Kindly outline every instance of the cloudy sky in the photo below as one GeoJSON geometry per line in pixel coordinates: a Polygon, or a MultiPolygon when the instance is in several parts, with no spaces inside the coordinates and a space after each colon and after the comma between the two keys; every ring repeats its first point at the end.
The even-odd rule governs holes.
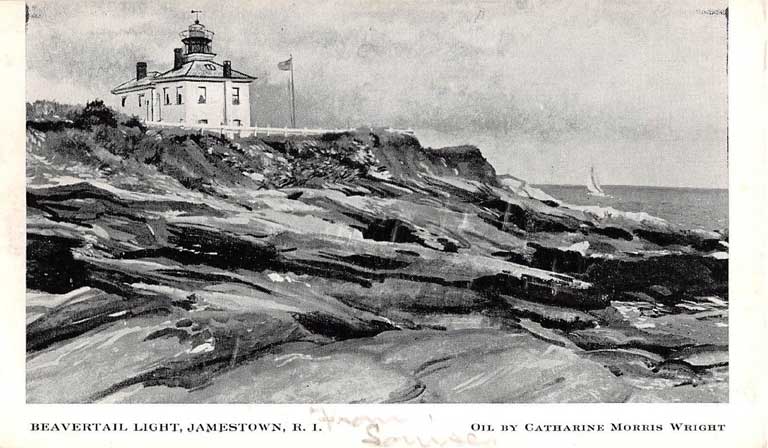
{"type": "Polygon", "coordinates": [[[299,127],[378,125],[414,128],[424,144],[435,146],[468,143],[477,145],[500,173],[510,173],[537,183],[583,183],[590,165],[596,165],[604,184],[727,187],[726,121],[727,117],[726,32],[724,15],[706,13],[726,7],[722,0],[570,0],[434,1],[425,0],[249,1],[222,0],[164,1],[91,1],[29,0],[33,16],[27,27],[27,99],[50,99],[78,104],[97,97],[114,103],[108,90],[133,76],[136,61],[147,61],[150,70],[167,70],[172,64],[172,49],[180,45],[177,34],[191,22],[190,9],[203,9],[201,21],[216,33],[214,47],[219,59],[232,59],[234,68],[259,77],[252,87],[254,119],[259,125],[283,126],[288,123],[286,72],[277,71],[276,63],[294,54],[299,127]]]}

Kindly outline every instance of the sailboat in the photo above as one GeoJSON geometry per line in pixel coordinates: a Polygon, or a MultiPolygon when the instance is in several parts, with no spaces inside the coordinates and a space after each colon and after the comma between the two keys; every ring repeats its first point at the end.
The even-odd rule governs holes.
{"type": "Polygon", "coordinates": [[[598,178],[597,173],[594,167],[595,166],[591,166],[589,176],[586,184],[589,196],[603,197],[607,196],[601,187],[598,178]]]}

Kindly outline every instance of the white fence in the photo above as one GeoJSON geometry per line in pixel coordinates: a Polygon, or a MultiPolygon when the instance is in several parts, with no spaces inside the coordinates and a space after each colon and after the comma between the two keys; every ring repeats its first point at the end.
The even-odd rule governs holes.
{"type": "MultiPolygon", "coordinates": [[[[162,128],[173,128],[177,129],[198,131],[223,135],[229,138],[259,136],[307,136],[349,132],[355,131],[355,128],[337,129],[325,129],[295,128],[261,127],[219,126],[203,124],[194,124],[146,121],[143,123],[149,127],[162,128]]],[[[390,127],[385,129],[387,132],[408,134],[413,136],[414,132],[410,129],[394,129],[390,127]]]]}

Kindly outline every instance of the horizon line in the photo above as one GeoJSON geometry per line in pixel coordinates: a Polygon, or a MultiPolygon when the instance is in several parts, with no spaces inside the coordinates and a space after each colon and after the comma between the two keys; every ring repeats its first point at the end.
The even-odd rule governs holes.
{"type": "MultiPolygon", "coordinates": [[[[628,187],[647,188],[670,189],[681,189],[704,190],[729,190],[729,187],[716,187],[694,186],[675,186],[653,185],[627,184],[603,184],[602,187],[628,187]]],[[[567,187],[577,187],[584,188],[584,185],[580,184],[568,184],[550,183],[546,182],[538,183],[529,182],[530,185],[537,187],[544,186],[567,187]]]]}

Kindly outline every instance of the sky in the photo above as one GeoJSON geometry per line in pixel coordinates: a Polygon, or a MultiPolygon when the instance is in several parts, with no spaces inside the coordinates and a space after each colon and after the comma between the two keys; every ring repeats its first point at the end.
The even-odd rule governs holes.
{"type": "Polygon", "coordinates": [[[258,125],[286,126],[289,122],[288,73],[277,69],[277,63],[292,54],[294,59],[298,127],[388,126],[414,129],[422,144],[435,147],[462,144],[476,144],[500,174],[512,174],[534,183],[583,184],[592,164],[605,184],[727,188],[728,179],[726,139],[727,119],[726,26],[725,16],[711,13],[727,6],[723,0],[506,0],[499,1],[361,0],[300,0],[89,1],[29,0],[32,16],[27,27],[27,98],[80,104],[97,97],[117,106],[110,89],[134,76],[136,61],[147,61],[150,70],[166,71],[172,66],[173,48],[181,46],[178,35],[194,19],[189,10],[202,9],[201,22],[216,33],[213,44],[218,60],[231,59],[234,69],[259,77],[251,86],[252,118],[258,125]]]}

